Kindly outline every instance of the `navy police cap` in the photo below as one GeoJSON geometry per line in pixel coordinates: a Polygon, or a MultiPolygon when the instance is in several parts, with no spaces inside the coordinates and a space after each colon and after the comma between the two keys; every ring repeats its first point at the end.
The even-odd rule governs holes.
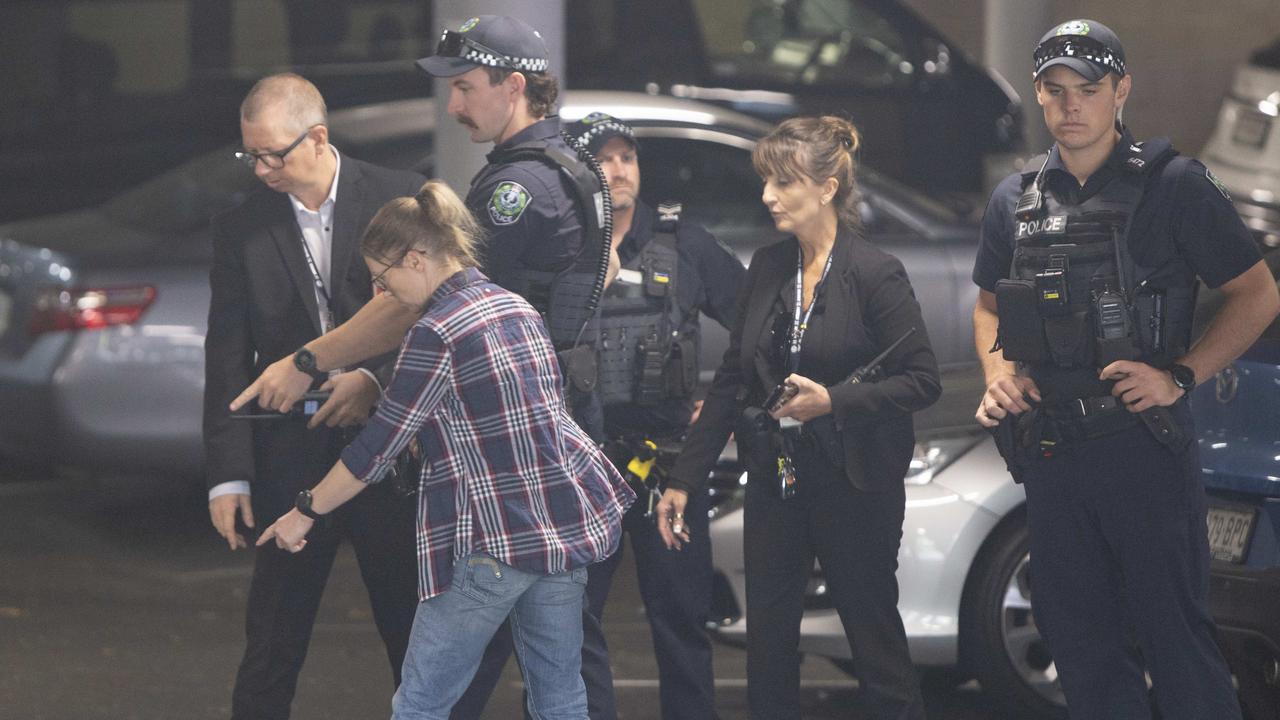
{"type": "Polygon", "coordinates": [[[635,132],[630,125],[617,118],[602,112],[596,112],[587,115],[580,120],[565,124],[564,129],[577,145],[584,147],[593,155],[598,154],[601,148],[613,137],[623,137],[635,148],[636,144],[635,132]]]}
{"type": "Polygon", "coordinates": [[[1076,19],[1057,25],[1042,37],[1034,51],[1034,77],[1038,79],[1045,70],[1056,65],[1064,65],[1094,83],[1113,72],[1122,78],[1126,73],[1125,53],[1119,39],[1112,30],[1097,21],[1086,19],[1076,19]]]}
{"type": "Polygon", "coordinates": [[[428,74],[438,77],[453,77],[479,67],[492,67],[523,72],[543,73],[548,71],[549,64],[547,47],[540,33],[522,20],[509,16],[486,15],[472,18],[463,23],[457,31],[444,30],[434,55],[416,61],[416,65],[428,74]]]}

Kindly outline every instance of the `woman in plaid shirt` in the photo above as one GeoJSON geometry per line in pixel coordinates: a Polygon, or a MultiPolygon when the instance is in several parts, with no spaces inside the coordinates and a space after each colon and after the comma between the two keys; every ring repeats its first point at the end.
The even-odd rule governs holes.
{"type": "Polygon", "coordinates": [[[586,718],[586,695],[580,675],[581,613],[587,565],[610,556],[619,541],[621,516],[634,499],[633,492],[566,411],[558,362],[540,316],[524,299],[490,282],[477,268],[478,227],[459,198],[443,182],[430,181],[415,197],[394,199],[378,212],[364,235],[361,251],[377,286],[398,301],[423,313],[405,337],[393,376],[373,418],[319,485],[299,496],[299,506],[262,533],[259,545],[272,539],[286,551],[303,551],[311,525],[372,483],[380,481],[409,441],[418,438],[426,458],[419,482],[418,544],[420,602],[393,710],[394,718],[445,718],[470,681],[493,632],[509,616],[535,717],[586,718]]]}

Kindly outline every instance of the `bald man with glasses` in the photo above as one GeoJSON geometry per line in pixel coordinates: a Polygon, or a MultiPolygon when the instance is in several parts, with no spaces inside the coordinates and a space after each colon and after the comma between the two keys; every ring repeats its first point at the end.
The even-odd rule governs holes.
{"type": "MultiPolygon", "coordinates": [[[[312,387],[333,393],[312,419],[234,420],[228,406],[238,392],[270,364],[345,321],[372,296],[373,280],[358,254],[359,239],[372,215],[389,199],[415,194],[424,181],[418,174],[383,169],[341,154],[329,142],[324,100],[314,86],[299,75],[285,74],[263,78],[249,93],[241,107],[242,150],[236,154],[265,186],[216,220],[206,355],[204,430],[210,514],[213,525],[232,550],[251,546],[254,533],[294,507],[298,493],[320,481],[345,444],[344,427],[363,423],[381,392],[375,374],[390,358],[380,356],[346,372],[312,373],[312,387]]],[[[338,546],[345,537],[352,543],[397,686],[417,601],[417,572],[414,543],[415,499],[399,495],[385,482],[329,516],[310,533],[306,550],[292,555],[269,544],[256,549],[246,617],[246,648],[233,691],[232,719],[287,719],[319,603],[338,546]]]]}

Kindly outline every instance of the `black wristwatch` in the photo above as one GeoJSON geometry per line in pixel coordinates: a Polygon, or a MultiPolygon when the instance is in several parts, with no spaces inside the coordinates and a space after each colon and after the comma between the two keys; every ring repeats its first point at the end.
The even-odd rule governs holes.
{"type": "Polygon", "coordinates": [[[314,353],[303,346],[293,354],[293,363],[296,369],[318,380],[328,378],[328,373],[317,369],[316,359],[314,353]]]}
{"type": "Polygon", "coordinates": [[[1173,363],[1166,368],[1170,374],[1175,385],[1189,395],[1196,386],[1195,372],[1190,368],[1184,365],[1173,363]]]}
{"type": "Polygon", "coordinates": [[[295,508],[303,515],[316,521],[324,521],[325,515],[318,513],[312,509],[313,496],[310,490],[303,490],[298,493],[295,502],[295,508]]]}

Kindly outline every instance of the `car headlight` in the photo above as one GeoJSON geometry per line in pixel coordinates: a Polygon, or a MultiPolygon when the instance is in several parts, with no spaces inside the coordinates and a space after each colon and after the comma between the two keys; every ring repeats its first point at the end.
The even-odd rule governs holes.
{"type": "Polygon", "coordinates": [[[928,485],[935,476],[977,444],[983,437],[981,430],[967,430],[960,434],[948,434],[918,440],[904,481],[905,485],[928,485]]]}

